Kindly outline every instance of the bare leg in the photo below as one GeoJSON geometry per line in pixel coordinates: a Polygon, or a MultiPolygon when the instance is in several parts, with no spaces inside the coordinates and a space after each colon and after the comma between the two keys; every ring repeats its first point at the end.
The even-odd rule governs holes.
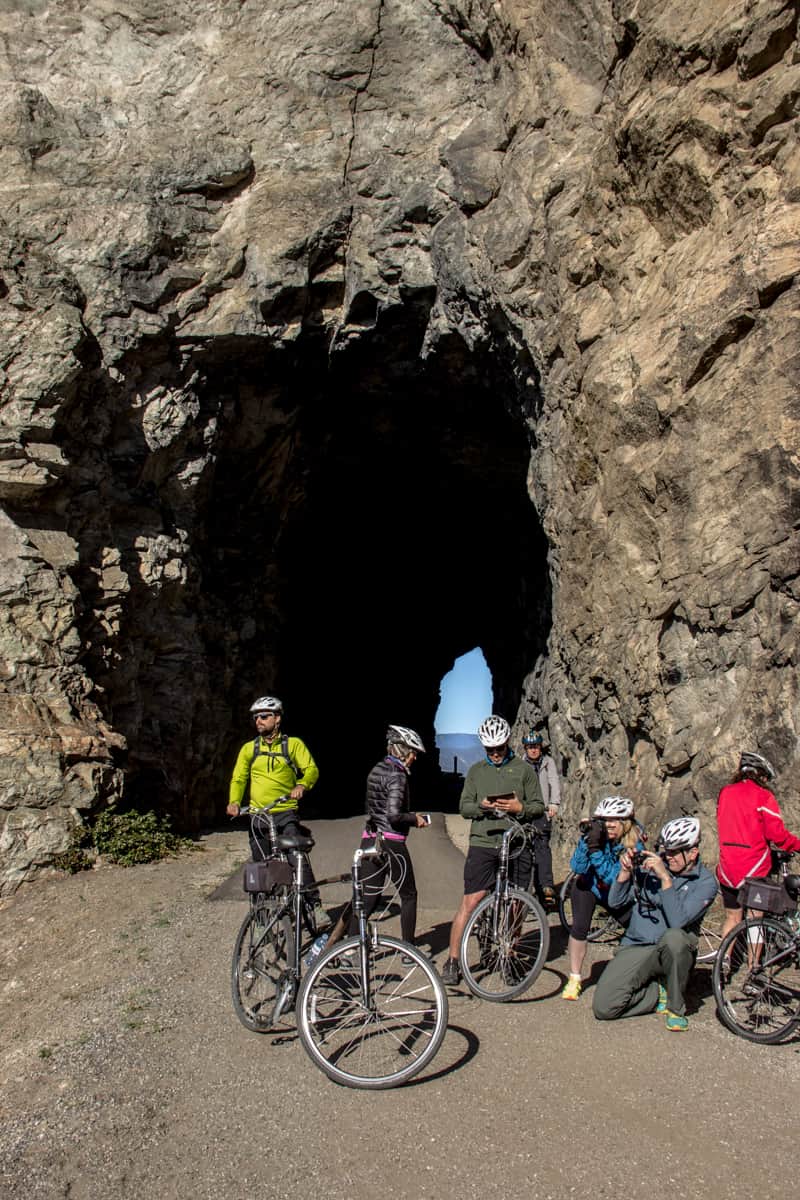
{"type": "Polygon", "coordinates": [[[472,913],[486,894],[485,890],[480,892],[465,894],[452,922],[449,946],[449,958],[458,959],[461,940],[466,923],[472,913]]]}
{"type": "Polygon", "coordinates": [[[570,935],[568,942],[568,953],[570,969],[570,974],[580,978],[583,964],[586,955],[587,945],[587,940],[578,940],[570,935]]]}

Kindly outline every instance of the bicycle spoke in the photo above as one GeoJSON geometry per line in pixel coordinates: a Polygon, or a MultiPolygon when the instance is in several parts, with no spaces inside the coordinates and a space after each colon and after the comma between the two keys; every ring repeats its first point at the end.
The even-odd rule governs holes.
{"type": "MultiPolygon", "coordinates": [[[[419,1071],[437,1050],[446,1029],[447,1000],[435,970],[420,953],[392,939],[379,937],[368,949],[369,1005],[363,1004],[361,966],[342,968],[336,946],[324,953],[304,981],[298,1001],[298,1029],[305,1048],[317,1064],[338,1082],[357,1087],[393,1087],[419,1071]],[[401,952],[414,959],[410,964],[400,962],[401,952]]],[[[358,940],[351,938],[348,948],[358,950],[358,940]]]]}
{"type": "Polygon", "coordinates": [[[787,1035],[800,1020],[800,949],[791,932],[778,920],[768,917],[745,920],[728,934],[722,943],[714,964],[712,980],[719,1015],[729,1029],[748,1040],[768,1043],[777,1042],[787,1035]]]}
{"type": "Polygon", "coordinates": [[[500,908],[495,921],[495,896],[489,895],[481,902],[466,925],[460,949],[461,968],[466,984],[475,995],[487,1000],[504,1001],[520,994],[532,984],[542,969],[549,944],[549,929],[545,912],[534,898],[522,890],[513,889],[499,900],[500,908]]]}

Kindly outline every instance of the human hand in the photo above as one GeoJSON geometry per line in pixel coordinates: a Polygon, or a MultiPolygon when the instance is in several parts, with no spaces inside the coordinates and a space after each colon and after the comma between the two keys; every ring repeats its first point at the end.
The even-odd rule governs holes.
{"type": "Polygon", "coordinates": [[[607,839],[607,833],[605,823],[601,818],[593,818],[590,827],[585,836],[586,846],[590,853],[601,850],[605,846],[607,839]]]}
{"type": "Polygon", "coordinates": [[[514,793],[510,798],[497,798],[492,805],[499,813],[513,815],[517,815],[523,811],[523,807],[521,802],[514,793]]]}
{"type": "Polygon", "coordinates": [[[228,803],[226,810],[227,815],[233,817],[238,816],[240,810],[240,806],[236,803],[228,803]]]}
{"type": "Polygon", "coordinates": [[[557,816],[558,812],[558,808],[551,805],[546,810],[546,814],[549,819],[552,820],[557,816]]]}
{"type": "Polygon", "coordinates": [[[424,815],[420,813],[415,814],[417,828],[426,828],[430,822],[426,820],[424,815]]]}
{"type": "Polygon", "coordinates": [[[299,801],[303,797],[305,790],[305,786],[299,783],[293,787],[289,793],[290,798],[299,801]]]}

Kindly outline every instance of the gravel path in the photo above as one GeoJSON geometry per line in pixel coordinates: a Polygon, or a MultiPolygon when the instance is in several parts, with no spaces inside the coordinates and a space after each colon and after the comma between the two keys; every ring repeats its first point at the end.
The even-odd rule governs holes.
{"type": "MultiPolygon", "coordinates": [[[[367,1093],[340,1088],[325,1079],[303,1053],[290,1023],[280,1037],[251,1035],[235,1019],[229,997],[229,954],[246,906],[233,873],[246,856],[246,833],[232,830],[204,837],[201,851],[169,862],[128,869],[109,867],[28,887],[2,906],[0,1195],[6,1200],[64,1197],[73,1200],[183,1200],[305,1197],[318,1189],[329,1200],[366,1200],[386,1191],[394,1197],[502,1197],[519,1192],[556,1200],[590,1192],[603,1196],[697,1198],[718,1190],[730,1199],[778,1196],[795,1178],[794,1136],[782,1127],[800,1078],[798,1041],[777,1047],[756,1047],[728,1034],[715,1020],[707,970],[697,971],[690,1032],[669,1036],[657,1016],[600,1026],[591,1017],[590,992],[576,1005],[557,999],[564,977],[563,940],[554,926],[551,959],[531,993],[509,1005],[483,1004],[461,989],[451,992],[450,1027],[441,1051],[426,1076],[395,1092],[367,1093]]],[[[460,887],[460,856],[440,817],[412,844],[421,897],[420,940],[440,963],[460,887]]],[[[316,822],[315,868],[320,876],[344,869],[357,838],[358,821],[316,822]]],[[[608,952],[592,951],[598,972],[608,952]]],[[[341,886],[325,898],[344,898],[341,886]]]]}

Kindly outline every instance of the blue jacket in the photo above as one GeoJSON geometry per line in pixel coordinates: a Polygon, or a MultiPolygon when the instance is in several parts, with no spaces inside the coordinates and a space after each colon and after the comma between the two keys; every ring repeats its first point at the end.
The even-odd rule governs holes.
{"type": "MultiPolygon", "coordinates": [[[[630,922],[620,945],[655,945],[669,928],[680,928],[697,933],[703,915],[716,896],[718,885],[714,876],[699,860],[683,874],[673,875],[673,887],[662,890],[660,880],[650,872],[635,871],[638,895],[634,904],[630,922]]],[[[612,907],[623,906],[634,900],[633,877],[623,882],[614,881],[609,891],[609,902],[612,907]]]]}
{"type": "MultiPolygon", "coordinates": [[[[622,842],[616,843],[606,842],[602,849],[589,853],[585,840],[581,837],[570,860],[570,868],[577,873],[586,877],[595,896],[605,904],[608,904],[609,888],[616,878],[619,871],[619,859],[624,848],[622,842]]],[[[638,840],[636,849],[644,849],[643,844],[638,840]]]]}

